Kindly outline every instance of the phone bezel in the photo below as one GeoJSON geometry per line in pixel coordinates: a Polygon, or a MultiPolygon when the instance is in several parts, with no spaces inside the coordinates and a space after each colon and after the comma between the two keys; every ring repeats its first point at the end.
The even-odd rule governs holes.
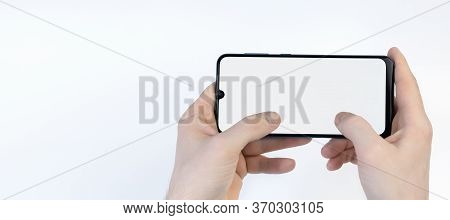
{"type": "MultiPolygon", "coordinates": [[[[218,110],[219,106],[219,99],[218,95],[220,90],[219,86],[220,76],[220,66],[221,60],[227,57],[262,57],[285,58],[315,58],[319,59],[336,58],[343,58],[366,59],[379,59],[383,60],[386,65],[386,90],[385,125],[385,130],[379,135],[385,138],[391,135],[393,115],[394,97],[394,78],[395,64],[389,57],[381,55],[312,55],[290,54],[266,54],[254,53],[236,54],[230,53],[228,54],[224,54],[219,57],[217,61],[216,70],[216,74],[215,95],[216,93],[215,106],[214,110],[216,121],[216,125],[219,132],[222,132],[219,126],[218,118],[219,114],[218,110]]],[[[290,137],[299,137],[322,138],[344,138],[344,135],[328,134],[302,134],[272,133],[267,136],[290,137]]]]}

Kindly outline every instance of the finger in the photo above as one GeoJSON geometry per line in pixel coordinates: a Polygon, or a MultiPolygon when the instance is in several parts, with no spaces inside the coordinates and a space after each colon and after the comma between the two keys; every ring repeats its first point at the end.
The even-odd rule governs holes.
{"type": "Polygon", "coordinates": [[[185,111],[179,121],[179,126],[183,127],[184,126],[193,126],[201,128],[204,127],[208,129],[208,130],[217,131],[215,117],[214,113],[215,91],[215,83],[210,84],[202,93],[198,99],[185,111]]]}
{"type": "Polygon", "coordinates": [[[243,154],[239,154],[239,157],[238,162],[236,168],[236,174],[243,180],[247,173],[246,162],[245,158],[243,154]]]}
{"type": "Polygon", "coordinates": [[[311,138],[307,138],[285,137],[265,137],[265,138],[249,143],[243,150],[243,154],[247,156],[253,156],[263,154],[269,152],[275,151],[292,147],[308,144],[311,140],[311,138]]]}
{"type": "Polygon", "coordinates": [[[393,111],[393,115],[395,116],[397,114],[398,110],[398,104],[397,99],[398,98],[394,97],[394,101],[393,104],[394,102],[393,111]]]}
{"type": "Polygon", "coordinates": [[[351,149],[347,149],[343,152],[335,157],[330,159],[327,164],[327,169],[331,171],[337,170],[341,168],[343,165],[344,164],[353,161],[355,157],[355,149],[353,148],[349,148],[351,149]]]}
{"type": "Polygon", "coordinates": [[[344,158],[343,161],[344,164],[350,162],[354,161],[356,157],[356,153],[354,148],[351,148],[347,149],[342,153],[344,158]]]}
{"type": "MultiPolygon", "coordinates": [[[[394,96],[394,104],[393,115],[393,119],[391,125],[391,136],[385,139],[387,140],[394,134],[399,130],[399,124],[398,120],[399,116],[397,113],[398,113],[398,106],[396,98],[394,96]]],[[[390,142],[389,140],[388,142],[390,142]]]]}
{"type": "Polygon", "coordinates": [[[340,169],[342,167],[343,163],[341,160],[341,157],[336,157],[338,158],[333,158],[328,161],[326,166],[329,171],[334,171],[340,169]]]}
{"type": "Polygon", "coordinates": [[[246,117],[230,128],[223,132],[218,135],[219,139],[225,143],[231,148],[240,152],[249,143],[260,139],[271,133],[273,131],[278,127],[281,121],[280,117],[277,113],[271,112],[265,112],[246,117]]]}
{"type": "Polygon", "coordinates": [[[368,152],[369,149],[372,150],[380,145],[377,145],[383,141],[384,141],[373,129],[367,121],[361,117],[353,114],[345,112],[341,112],[336,116],[335,121],[336,126],[341,133],[348,139],[352,142],[358,156],[361,155],[364,157],[368,152]]]}
{"type": "Polygon", "coordinates": [[[329,159],[334,157],[341,153],[342,152],[347,148],[352,147],[351,142],[345,139],[332,139],[327,143],[325,144],[321,150],[321,152],[322,156],[329,159]]]}
{"type": "Polygon", "coordinates": [[[295,167],[295,162],[293,159],[285,158],[268,158],[264,156],[260,155],[256,156],[246,157],[247,170],[249,173],[253,173],[278,174],[286,173],[292,171],[295,167]]]}
{"type": "Polygon", "coordinates": [[[420,115],[424,115],[424,109],[422,100],[417,82],[409,67],[409,66],[404,56],[399,49],[394,47],[389,50],[388,55],[395,63],[395,74],[396,96],[396,102],[398,111],[402,116],[406,118],[405,123],[415,124],[417,119],[421,120],[416,116],[420,115]]]}
{"type": "Polygon", "coordinates": [[[231,184],[226,195],[225,199],[228,200],[235,200],[239,199],[239,195],[242,188],[243,182],[242,183],[242,178],[239,177],[238,174],[234,174],[236,175],[234,176],[231,184]]]}

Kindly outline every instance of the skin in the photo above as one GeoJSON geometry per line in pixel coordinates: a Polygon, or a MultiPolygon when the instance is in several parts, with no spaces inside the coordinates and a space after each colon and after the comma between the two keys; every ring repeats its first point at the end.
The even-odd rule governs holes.
{"type": "MultiPolygon", "coordinates": [[[[268,158],[262,155],[268,152],[306,144],[311,140],[307,138],[282,138],[264,137],[279,126],[281,119],[277,113],[267,112],[247,117],[222,133],[218,132],[214,115],[214,85],[210,85],[181,117],[179,124],[175,164],[167,197],[169,199],[237,199],[242,186],[244,177],[249,173],[260,173],[279,174],[291,171],[295,166],[295,161],[288,158],[268,158]]],[[[405,58],[397,48],[392,48],[387,55],[396,63],[395,80],[397,96],[395,102],[396,113],[393,122],[392,135],[385,139],[381,138],[362,117],[349,113],[339,113],[335,120],[336,127],[348,139],[333,139],[323,146],[321,153],[328,161],[327,166],[328,170],[337,170],[344,164],[350,162],[357,164],[362,186],[368,199],[428,199],[429,167],[432,133],[432,126],[426,115],[417,83],[409,68],[405,58]]]]}
{"type": "Polygon", "coordinates": [[[214,115],[214,102],[215,98],[214,85],[210,85],[182,116],[179,122],[175,165],[167,197],[169,199],[237,199],[242,186],[244,177],[249,173],[283,174],[293,170],[295,166],[295,160],[287,158],[267,158],[261,154],[269,152],[306,144],[310,142],[310,138],[284,138],[264,137],[279,126],[281,119],[277,113],[267,112],[254,115],[245,118],[227,130],[221,133],[218,132],[214,115]]]}
{"type": "Polygon", "coordinates": [[[422,100],[416,80],[411,71],[405,58],[398,48],[393,48],[388,51],[388,56],[395,61],[395,74],[396,96],[395,103],[396,113],[392,123],[393,129],[391,135],[385,139],[381,138],[363,118],[350,113],[340,113],[336,116],[335,123],[337,128],[348,139],[333,139],[323,146],[321,152],[322,156],[328,159],[327,168],[332,171],[340,169],[344,163],[353,162],[358,166],[359,175],[362,186],[368,199],[428,199],[429,191],[429,167],[432,139],[432,126],[425,112],[422,100]]]}

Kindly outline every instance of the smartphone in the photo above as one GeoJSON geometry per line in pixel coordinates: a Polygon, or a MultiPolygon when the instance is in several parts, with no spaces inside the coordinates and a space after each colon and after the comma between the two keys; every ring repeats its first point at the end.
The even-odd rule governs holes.
{"type": "Polygon", "coordinates": [[[363,117],[381,137],[390,136],[393,113],[394,79],[394,62],[386,56],[358,55],[303,55],[281,54],[224,54],[217,59],[215,115],[219,132],[226,130],[246,116],[267,111],[272,111],[281,114],[282,123],[270,136],[287,136],[333,138],[343,138],[341,134],[334,124],[335,116],[340,112],[350,112],[363,117]]]}

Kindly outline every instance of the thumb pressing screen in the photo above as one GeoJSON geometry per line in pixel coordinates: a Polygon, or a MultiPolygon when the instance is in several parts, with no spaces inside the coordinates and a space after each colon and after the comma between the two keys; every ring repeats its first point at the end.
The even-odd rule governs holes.
{"type": "Polygon", "coordinates": [[[224,131],[246,116],[267,111],[277,112],[281,115],[282,123],[271,135],[286,136],[336,137],[342,137],[334,124],[336,114],[340,112],[350,112],[363,117],[367,120],[378,134],[386,137],[390,132],[392,118],[393,86],[393,63],[387,56],[338,56],[304,55],[263,55],[241,54],[225,54],[220,57],[217,64],[216,95],[216,111],[217,123],[219,130],[224,131]]]}

